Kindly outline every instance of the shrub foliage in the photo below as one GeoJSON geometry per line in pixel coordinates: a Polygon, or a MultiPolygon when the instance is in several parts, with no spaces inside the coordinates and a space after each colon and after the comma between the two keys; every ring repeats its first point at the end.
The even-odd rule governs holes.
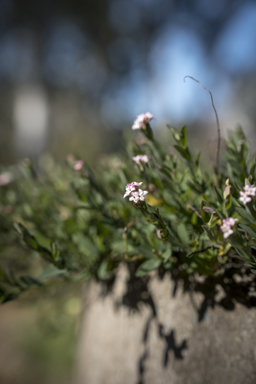
{"type": "Polygon", "coordinates": [[[215,276],[222,274],[226,267],[231,264],[236,266],[238,270],[246,267],[256,274],[256,209],[254,193],[255,159],[249,159],[249,144],[240,128],[230,133],[219,169],[200,162],[200,153],[195,155],[188,146],[186,126],[179,131],[170,126],[166,126],[176,143],[172,150],[155,139],[148,120],[144,125],[136,126],[133,140],[128,140],[126,154],[101,158],[92,170],[79,159],[69,155],[65,164],[58,165],[46,157],[40,161],[39,171],[35,171],[32,161],[26,159],[21,163],[3,170],[0,176],[0,254],[0,296],[2,302],[13,299],[29,288],[55,284],[60,281],[86,279],[93,277],[102,280],[113,279],[119,262],[136,263],[136,277],[141,277],[156,269],[177,270],[183,275],[196,274],[215,276]],[[124,197],[125,187],[135,181],[144,183],[138,187],[147,192],[141,200],[129,200],[133,192],[124,197]],[[141,154],[147,161],[139,161],[141,154]]]}

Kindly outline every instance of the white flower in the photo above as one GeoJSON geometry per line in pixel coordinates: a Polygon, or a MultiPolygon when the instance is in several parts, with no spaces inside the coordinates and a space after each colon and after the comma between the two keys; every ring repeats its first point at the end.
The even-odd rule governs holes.
{"type": "Polygon", "coordinates": [[[145,201],[145,197],[144,197],[148,192],[149,191],[144,191],[140,189],[138,191],[132,192],[130,197],[129,199],[130,201],[134,201],[134,203],[138,203],[140,201],[145,201]]]}
{"type": "Polygon", "coordinates": [[[246,192],[240,191],[239,194],[240,192],[240,196],[239,200],[245,205],[249,202],[251,201],[251,196],[246,192]]]}
{"type": "Polygon", "coordinates": [[[230,228],[233,227],[238,220],[239,219],[230,218],[226,218],[228,219],[223,219],[222,224],[223,222],[223,224],[220,228],[223,233],[223,236],[225,239],[230,236],[233,232],[234,231],[230,228]]]}
{"type": "Polygon", "coordinates": [[[126,188],[126,192],[123,197],[124,198],[128,196],[128,194],[129,196],[131,192],[136,191],[136,186],[132,184],[127,184],[126,188]]]}
{"type": "Polygon", "coordinates": [[[248,185],[244,185],[246,186],[242,188],[245,190],[246,194],[252,196],[256,196],[256,187],[254,185],[246,184],[248,185]]]}
{"type": "Polygon", "coordinates": [[[139,200],[144,201],[145,201],[145,197],[144,197],[147,193],[148,195],[148,191],[144,191],[140,189],[139,190],[137,193],[138,193],[139,200]]]}
{"type": "Polygon", "coordinates": [[[223,224],[224,224],[231,227],[235,225],[235,224],[238,220],[239,219],[230,218],[226,218],[228,219],[223,219],[223,224]]]}
{"type": "Polygon", "coordinates": [[[230,236],[233,232],[233,231],[230,226],[226,225],[228,224],[223,224],[220,228],[223,233],[223,236],[225,239],[230,236]]]}
{"type": "Polygon", "coordinates": [[[127,184],[126,187],[126,192],[124,196],[124,198],[130,195],[129,200],[134,202],[136,204],[140,201],[145,201],[145,196],[148,192],[149,191],[144,191],[140,189],[138,189],[139,186],[143,184],[143,182],[135,182],[135,181],[130,184],[127,184]]]}
{"type": "Polygon", "coordinates": [[[137,116],[137,118],[135,120],[133,126],[132,124],[132,128],[133,130],[140,129],[144,129],[146,128],[146,124],[150,124],[149,123],[154,117],[151,113],[147,112],[148,113],[143,113],[137,116]]]}
{"type": "Polygon", "coordinates": [[[148,156],[146,155],[138,155],[134,157],[132,157],[132,158],[134,162],[140,166],[141,165],[149,162],[150,160],[148,156]]]}
{"type": "Polygon", "coordinates": [[[134,203],[138,203],[140,199],[139,200],[139,196],[138,192],[133,192],[130,197],[129,199],[130,201],[134,201],[134,203]]]}

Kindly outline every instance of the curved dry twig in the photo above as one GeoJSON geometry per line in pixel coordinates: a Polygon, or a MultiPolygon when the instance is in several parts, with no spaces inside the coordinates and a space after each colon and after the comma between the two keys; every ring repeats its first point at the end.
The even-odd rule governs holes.
{"type": "Polygon", "coordinates": [[[196,82],[203,88],[207,91],[209,92],[211,98],[212,106],[214,110],[216,118],[217,128],[218,138],[216,156],[216,174],[218,171],[219,165],[220,147],[221,140],[220,131],[220,125],[217,110],[216,110],[211,91],[208,89],[198,81],[198,80],[191,76],[185,76],[183,80],[185,81],[186,78],[189,78],[195,81],[196,82]]]}

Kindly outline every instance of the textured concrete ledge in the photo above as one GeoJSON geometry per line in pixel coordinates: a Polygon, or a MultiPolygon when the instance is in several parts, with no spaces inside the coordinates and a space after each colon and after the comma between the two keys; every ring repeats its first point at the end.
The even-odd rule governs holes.
{"type": "MultiPolygon", "coordinates": [[[[142,283],[135,280],[129,282],[129,271],[122,264],[111,293],[106,296],[102,295],[102,287],[95,282],[91,282],[85,291],[84,312],[79,343],[78,360],[75,384],[223,384],[256,384],[256,308],[249,309],[236,302],[234,310],[228,310],[218,306],[208,308],[202,320],[198,322],[198,308],[204,299],[202,293],[183,292],[183,286],[180,282],[174,291],[174,282],[167,273],[162,280],[154,273],[142,283]]],[[[220,290],[218,301],[223,298],[220,290]]]]}

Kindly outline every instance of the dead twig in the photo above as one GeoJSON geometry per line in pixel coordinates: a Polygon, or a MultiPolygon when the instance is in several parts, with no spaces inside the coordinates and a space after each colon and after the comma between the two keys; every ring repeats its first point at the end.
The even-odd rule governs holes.
{"type": "Polygon", "coordinates": [[[217,110],[216,110],[211,91],[208,89],[198,81],[198,80],[191,76],[185,76],[183,80],[185,81],[186,78],[189,78],[193,80],[199,84],[202,88],[209,92],[211,98],[212,106],[214,110],[216,119],[217,127],[218,140],[217,144],[216,159],[216,173],[218,173],[219,164],[220,148],[221,139],[220,132],[220,125],[217,110]]]}

